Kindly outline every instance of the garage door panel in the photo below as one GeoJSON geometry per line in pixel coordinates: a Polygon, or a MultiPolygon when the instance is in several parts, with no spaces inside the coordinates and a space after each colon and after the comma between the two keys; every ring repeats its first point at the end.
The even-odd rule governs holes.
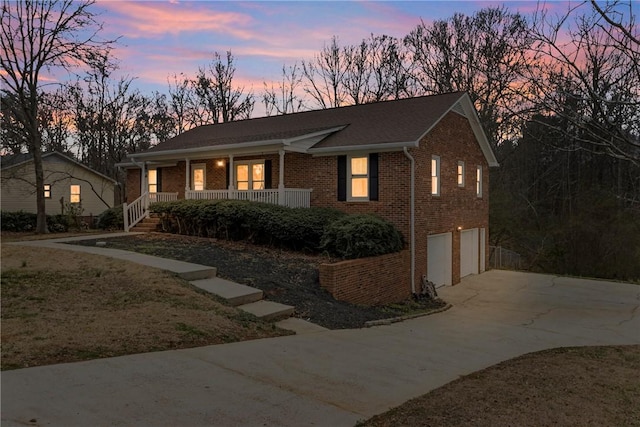
{"type": "Polygon", "coordinates": [[[479,256],[479,231],[476,227],[475,229],[464,230],[460,232],[460,278],[473,274],[478,274],[479,256]]]}
{"type": "Polygon", "coordinates": [[[452,284],[452,233],[441,234],[428,236],[427,241],[427,278],[437,286],[452,284]]]}

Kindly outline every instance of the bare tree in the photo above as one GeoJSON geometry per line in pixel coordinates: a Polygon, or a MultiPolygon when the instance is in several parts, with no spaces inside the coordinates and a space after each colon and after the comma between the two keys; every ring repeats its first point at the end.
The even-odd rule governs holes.
{"type": "Polygon", "coordinates": [[[278,83],[278,88],[275,88],[272,82],[271,87],[264,83],[265,91],[263,94],[263,100],[266,110],[267,116],[275,115],[281,115],[298,112],[304,109],[304,101],[300,96],[299,91],[301,90],[302,78],[300,74],[300,68],[296,62],[294,65],[287,68],[283,65],[282,70],[282,81],[278,83]]]}
{"type": "Polygon", "coordinates": [[[3,0],[1,17],[0,48],[0,61],[3,71],[0,75],[3,84],[16,98],[16,102],[11,104],[9,113],[20,123],[28,151],[34,155],[35,177],[37,189],[37,221],[36,232],[47,233],[44,194],[42,190],[44,183],[41,147],[42,137],[39,122],[41,74],[45,69],[60,68],[68,70],[80,63],[91,63],[106,56],[111,42],[99,40],[97,35],[101,27],[90,8],[94,0],[78,2],[70,0],[26,1],[17,1],[3,0]]]}
{"type": "Polygon", "coordinates": [[[326,108],[338,107],[346,103],[347,97],[344,91],[344,80],[349,66],[338,43],[338,39],[334,36],[329,45],[325,45],[318,55],[311,61],[306,62],[302,61],[302,66],[304,82],[304,90],[311,98],[315,102],[317,107],[325,109],[326,108]]]}
{"type": "Polygon", "coordinates": [[[540,124],[549,126],[554,123],[553,130],[562,132],[574,144],[560,148],[573,150],[581,149],[640,164],[640,34],[634,21],[633,2],[609,1],[602,5],[581,3],[559,16],[551,16],[542,9],[536,13],[531,33],[535,41],[525,76],[529,83],[524,91],[539,117],[558,117],[555,121],[541,119],[540,124]]]}
{"type": "Polygon", "coordinates": [[[227,50],[225,60],[215,51],[213,61],[207,68],[201,67],[192,83],[195,92],[199,100],[200,114],[201,119],[199,124],[220,123],[249,118],[253,110],[255,102],[253,92],[245,93],[245,88],[234,87],[233,80],[236,70],[232,53],[227,50]]]}
{"type": "Polygon", "coordinates": [[[495,144],[513,134],[513,110],[519,106],[519,94],[517,90],[526,61],[525,55],[531,44],[525,19],[517,13],[511,13],[505,8],[484,8],[471,16],[456,13],[452,18],[436,21],[429,25],[422,22],[403,40],[409,50],[412,65],[411,71],[423,94],[433,94],[456,91],[464,91],[468,92],[478,111],[481,120],[491,140],[495,144]]]}

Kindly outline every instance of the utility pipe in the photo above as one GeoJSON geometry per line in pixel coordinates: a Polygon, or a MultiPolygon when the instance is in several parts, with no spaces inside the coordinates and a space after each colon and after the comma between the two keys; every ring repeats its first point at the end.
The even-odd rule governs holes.
{"type": "Polygon", "coordinates": [[[410,186],[410,229],[411,241],[410,248],[411,268],[410,266],[411,274],[411,286],[412,294],[416,294],[415,279],[415,159],[410,154],[407,147],[403,147],[404,154],[411,161],[410,186]]]}

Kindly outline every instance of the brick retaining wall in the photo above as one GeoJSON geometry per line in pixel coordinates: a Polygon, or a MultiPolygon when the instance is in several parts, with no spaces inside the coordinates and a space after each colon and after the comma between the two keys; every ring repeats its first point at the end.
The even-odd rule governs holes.
{"type": "Polygon", "coordinates": [[[332,294],[335,299],[355,304],[368,305],[378,305],[403,301],[411,296],[410,273],[410,254],[408,249],[400,252],[381,256],[342,261],[337,263],[320,265],[319,272],[320,285],[332,294]]]}

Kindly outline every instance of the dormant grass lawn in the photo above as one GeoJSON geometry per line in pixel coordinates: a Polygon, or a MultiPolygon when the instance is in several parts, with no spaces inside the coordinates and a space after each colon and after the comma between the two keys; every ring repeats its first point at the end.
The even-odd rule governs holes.
{"type": "Polygon", "coordinates": [[[640,345],[628,346],[565,348],[556,349],[525,355],[464,377],[380,415],[358,424],[362,427],[428,426],[449,427],[473,426],[477,427],[524,426],[538,427],[549,426],[621,426],[640,426],[640,345]]]}
{"type": "Polygon", "coordinates": [[[1,353],[3,370],[162,350],[193,347],[283,335],[288,333],[243,312],[228,306],[169,273],[127,262],[99,256],[52,249],[25,247],[3,244],[1,251],[1,353]]]}

